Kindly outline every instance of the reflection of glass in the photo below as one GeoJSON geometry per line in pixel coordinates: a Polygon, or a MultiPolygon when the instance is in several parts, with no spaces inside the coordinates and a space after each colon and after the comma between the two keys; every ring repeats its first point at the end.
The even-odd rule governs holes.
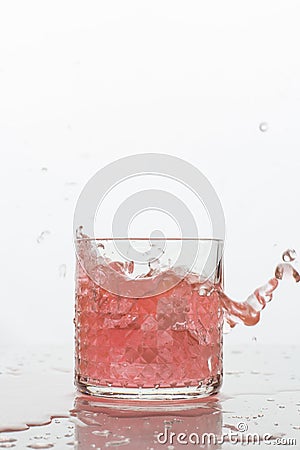
{"type": "MultiPolygon", "coordinates": [[[[166,239],[166,246],[154,261],[152,256],[147,264],[140,265],[119,256],[115,249],[113,240],[79,238],[77,242],[76,315],[76,385],[83,393],[120,398],[143,399],[179,399],[201,397],[217,392],[222,382],[222,330],[223,318],[218,289],[222,286],[222,241],[211,239],[166,239]],[[176,265],[180,245],[190,246],[191,251],[197,248],[196,256],[192,269],[188,272],[185,267],[176,265]]],[[[130,240],[124,239],[122,243],[123,255],[133,248],[149,245],[149,239],[130,240]]]]}
{"type": "Polygon", "coordinates": [[[75,401],[75,405],[72,415],[78,419],[75,423],[76,428],[75,433],[76,450],[85,450],[89,448],[103,448],[121,445],[133,450],[167,448],[172,445],[176,448],[198,448],[221,449],[220,438],[222,434],[222,412],[220,403],[213,396],[207,401],[199,401],[192,403],[173,406],[171,402],[157,407],[147,406],[142,407],[137,403],[124,405],[124,401],[115,400],[109,404],[102,399],[85,396],[78,396],[75,401]],[[185,433],[187,437],[180,436],[188,443],[179,445],[177,440],[180,433],[185,433]],[[200,443],[202,438],[205,445],[195,445],[197,438],[200,443]],[[212,436],[205,439],[205,434],[212,436]]]}

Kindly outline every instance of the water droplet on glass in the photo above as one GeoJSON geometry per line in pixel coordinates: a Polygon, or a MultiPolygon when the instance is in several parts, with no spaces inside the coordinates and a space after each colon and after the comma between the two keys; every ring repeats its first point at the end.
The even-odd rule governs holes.
{"type": "Polygon", "coordinates": [[[65,278],[66,276],[66,264],[61,264],[59,267],[59,277],[61,278],[65,278]]]}
{"type": "Polygon", "coordinates": [[[50,231],[48,230],[46,230],[42,232],[37,238],[37,243],[41,243],[46,237],[46,236],[50,235],[50,231]]]}
{"type": "Polygon", "coordinates": [[[282,258],[284,262],[291,262],[295,260],[297,255],[296,256],[296,251],[293,249],[288,249],[282,254],[282,258]]]}
{"type": "Polygon", "coordinates": [[[259,125],[259,129],[261,132],[265,132],[267,131],[269,127],[267,122],[261,122],[259,125]]]}
{"type": "Polygon", "coordinates": [[[252,341],[257,342],[257,338],[254,336],[253,338],[252,336],[252,341]]]}

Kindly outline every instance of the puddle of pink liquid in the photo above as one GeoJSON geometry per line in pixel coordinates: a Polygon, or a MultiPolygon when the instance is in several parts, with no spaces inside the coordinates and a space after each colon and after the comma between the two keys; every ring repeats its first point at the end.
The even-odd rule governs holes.
{"type": "Polygon", "coordinates": [[[0,432],[21,430],[25,430],[32,426],[36,426],[50,423],[52,417],[68,417],[68,411],[73,398],[72,373],[72,347],[64,349],[53,347],[51,354],[44,354],[44,349],[37,346],[36,351],[29,349],[2,348],[1,353],[5,355],[5,362],[1,360],[0,391],[1,404],[0,413],[0,432]]]}

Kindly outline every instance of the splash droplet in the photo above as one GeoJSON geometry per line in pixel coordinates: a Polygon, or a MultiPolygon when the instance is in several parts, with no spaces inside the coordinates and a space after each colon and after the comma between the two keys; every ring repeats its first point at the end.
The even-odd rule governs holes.
{"type": "Polygon", "coordinates": [[[46,237],[46,236],[50,235],[50,231],[48,230],[46,230],[42,232],[37,238],[37,243],[41,243],[46,237]]]}
{"type": "Polygon", "coordinates": [[[285,277],[289,278],[294,278],[295,281],[298,282],[300,281],[300,275],[296,269],[289,263],[282,263],[277,265],[275,272],[275,276],[278,280],[282,280],[285,277]]]}
{"type": "Polygon", "coordinates": [[[297,252],[293,249],[288,249],[282,254],[282,258],[284,262],[291,262],[295,260],[297,256],[296,253],[297,252]]]}
{"type": "Polygon", "coordinates": [[[261,122],[259,125],[259,129],[261,132],[265,132],[267,131],[269,127],[267,122],[261,122]]]}

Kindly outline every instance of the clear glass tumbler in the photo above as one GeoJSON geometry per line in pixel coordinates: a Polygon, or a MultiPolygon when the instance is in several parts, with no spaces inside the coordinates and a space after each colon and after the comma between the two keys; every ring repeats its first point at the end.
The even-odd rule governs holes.
{"type": "MultiPolygon", "coordinates": [[[[77,388],[83,393],[103,397],[138,400],[155,400],[188,399],[203,397],[218,392],[222,382],[222,344],[223,316],[219,294],[222,289],[222,263],[223,241],[216,239],[165,239],[166,248],[159,248],[159,257],[153,258],[149,251],[149,260],[140,264],[130,261],[131,251],[145,251],[149,245],[149,239],[90,239],[82,236],[76,240],[77,254],[75,330],[76,353],[75,380],[77,388]],[[182,242],[198,248],[192,270],[187,270],[181,263],[176,264],[182,242]],[[123,258],[116,249],[116,243],[122,250],[123,258]]],[[[162,247],[159,239],[156,246],[162,247]]],[[[155,239],[151,242],[155,247],[155,239]]]]}

